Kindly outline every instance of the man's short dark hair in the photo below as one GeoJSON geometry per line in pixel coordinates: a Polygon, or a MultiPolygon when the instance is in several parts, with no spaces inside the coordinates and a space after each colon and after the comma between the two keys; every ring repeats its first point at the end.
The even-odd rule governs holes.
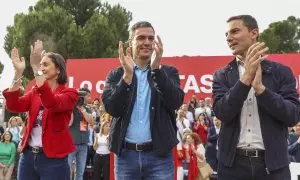
{"type": "Polygon", "coordinates": [[[80,88],[79,91],[84,91],[88,93],[92,93],[91,92],[88,88],[80,88]]]}
{"type": "Polygon", "coordinates": [[[234,20],[242,20],[244,24],[248,29],[249,30],[258,29],[258,25],[256,19],[250,15],[236,15],[238,16],[233,16],[228,19],[227,22],[228,23],[234,20]]]}
{"type": "Polygon", "coordinates": [[[129,38],[128,42],[130,42],[132,39],[136,30],[140,28],[152,28],[154,32],[155,32],[155,31],[152,25],[150,25],[152,24],[146,21],[140,21],[136,23],[130,28],[129,33],[129,38]]]}

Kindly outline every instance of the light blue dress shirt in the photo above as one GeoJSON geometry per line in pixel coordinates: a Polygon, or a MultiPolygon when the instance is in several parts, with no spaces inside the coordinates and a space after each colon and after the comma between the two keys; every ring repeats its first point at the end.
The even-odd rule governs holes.
{"type": "Polygon", "coordinates": [[[151,93],[151,89],[149,85],[147,77],[150,70],[150,66],[149,65],[145,68],[147,69],[142,69],[136,65],[134,67],[134,71],[137,78],[137,94],[133,109],[130,120],[125,139],[126,142],[135,143],[141,143],[150,142],[152,141],[151,137],[150,124],[150,107],[151,93]]]}

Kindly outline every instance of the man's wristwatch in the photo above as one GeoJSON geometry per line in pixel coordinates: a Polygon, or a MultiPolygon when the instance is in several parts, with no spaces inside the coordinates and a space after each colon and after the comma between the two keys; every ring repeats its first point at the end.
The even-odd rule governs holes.
{"type": "Polygon", "coordinates": [[[42,76],[43,74],[44,73],[40,70],[38,70],[38,71],[34,73],[34,77],[38,76],[42,76]]]}

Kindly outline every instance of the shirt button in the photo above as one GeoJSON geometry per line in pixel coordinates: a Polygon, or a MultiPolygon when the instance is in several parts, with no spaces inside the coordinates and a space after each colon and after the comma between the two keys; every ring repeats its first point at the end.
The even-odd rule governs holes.
{"type": "Polygon", "coordinates": [[[249,147],[250,147],[250,144],[246,145],[249,147]]]}
{"type": "Polygon", "coordinates": [[[253,115],[249,114],[249,118],[250,117],[253,115]]]}
{"type": "Polygon", "coordinates": [[[252,101],[252,98],[249,98],[249,101],[252,101]]]}
{"type": "Polygon", "coordinates": [[[130,88],[127,88],[127,91],[130,91],[130,88]]]}
{"type": "Polygon", "coordinates": [[[150,108],[153,110],[156,108],[152,107],[150,108]]]}
{"type": "Polygon", "coordinates": [[[154,75],[153,79],[155,80],[156,78],[154,75]]]}
{"type": "Polygon", "coordinates": [[[142,121],[139,122],[142,123],[142,121]]]}
{"type": "Polygon", "coordinates": [[[248,132],[251,132],[250,128],[249,130],[248,128],[248,132]]]}

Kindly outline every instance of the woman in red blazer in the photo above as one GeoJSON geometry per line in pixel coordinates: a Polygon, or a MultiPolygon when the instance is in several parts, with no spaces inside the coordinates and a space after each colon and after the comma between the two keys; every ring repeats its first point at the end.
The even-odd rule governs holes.
{"type": "Polygon", "coordinates": [[[204,146],[205,144],[206,146],[207,140],[207,136],[209,124],[205,122],[207,121],[205,119],[206,117],[204,113],[200,113],[194,124],[194,128],[193,126],[194,132],[196,132],[198,134],[204,146]]]}
{"type": "Polygon", "coordinates": [[[20,96],[21,79],[25,68],[25,62],[24,58],[19,58],[18,49],[14,48],[11,53],[11,57],[15,72],[15,77],[11,87],[5,90],[3,94],[6,99],[6,104],[9,111],[16,112],[28,112],[28,120],[23,137],[20,143],[19,149],[22,153],[19,164],[18,179],[23,180],[41,179],[46,180],[70,180],[70,171],[67,160],[68,154],[75,150],[72,138],[68,130],[68,126],[72,111],[78,99],[78,95],[77,90],[65,87],[67,81],[67,77],[65,60],[61,55],[54,53],[47,53],[42,56],[43,46],[43,42],[38,40],[31,48],[30,63],[34,73],[36,84],[31,90],[24,95],[20,96]]]}

